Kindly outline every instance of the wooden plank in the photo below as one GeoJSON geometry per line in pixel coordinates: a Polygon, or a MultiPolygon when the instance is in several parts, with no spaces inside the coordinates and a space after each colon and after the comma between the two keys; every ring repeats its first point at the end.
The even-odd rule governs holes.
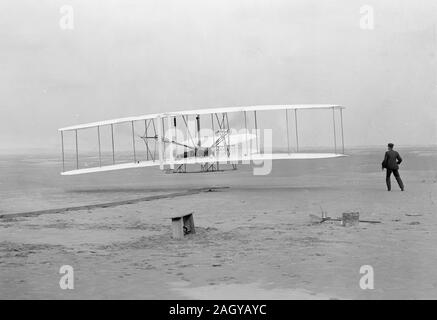
{"type": "Polygon", "coordinates": [[[179,239],[177,240],[183,239],[184,235],[183,228],[183,221],[182,217],[177,217],[179,218],[172,218],[172,238],[175,239],[179,239]]]}

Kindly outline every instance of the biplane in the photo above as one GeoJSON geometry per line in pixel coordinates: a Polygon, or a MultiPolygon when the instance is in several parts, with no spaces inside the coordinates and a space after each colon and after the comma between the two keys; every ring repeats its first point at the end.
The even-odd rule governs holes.
{"type": "Polygon", "coordinates": [[[232,165],[233,170],[240,164],[259,163],[263,161],[336,158],[344,156],[343,113],[344,107],[337,105],[263,105],[257,106],[229,107],[160,113],[102,121],[60,128],[62,155],[62,175],[72,175],[156,166],[167,172],[187,173],[187,165],[200,165],[200,172],[220,171],[220,164],[232,165]],[[299,148],[299,114],[302,110],[329,110],[332,114],[332,126],[333,152],[302,152],[299,148]],[[284,120],[284,132],[279,134],[286,136],[287,145],[281,153],[271,146],[272,136],[268,128],[261,129],[258,124],[260,112],[274,112],[279,112],[284,120]],[[87,153],[81,153],[78,133],[86,130],[91,131],[96,143],[94,149],[95,155],[91,156],[87,153]],[[123,134],[129,136],[130,148],[117,150],[117,136],[114,132],[115,128],[122,125],[130,129],[123,134]],[[68,132],[73,133],[73,145],[74,160],[66,161],[65,136],[68,132]],[[102,151],[102,133],[104,129],[109,137],[109,151],[102,151]],[[240,114],[238,121],[230,125],[229,117],[240,114]],[[293,140],[289,135],[294,135],[293,140]]]}

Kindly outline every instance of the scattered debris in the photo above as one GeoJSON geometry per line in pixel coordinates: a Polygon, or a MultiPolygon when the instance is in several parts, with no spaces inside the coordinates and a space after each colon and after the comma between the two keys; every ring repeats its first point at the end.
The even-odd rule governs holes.
{"type": "MultiPolygon", "coordinates": [[[[333,218],[329,217],[322,209],[322,217],[317,216],[312,214],[309,215],[312,221],[312,223],[322,223],[326,221],[338,221],[342,223],[343,226],[345,224],[343,223],[344,219],[342,218],[333,218]]],[[[359,222],[376,224],[377,223],[381,223],[381,221],[369,220],[358,220],[359,222]]]]}
{"type": "Polygon", "coordinates": [[[314,223],[322,223],[326,221],[341,221],[341,219],[339,219],[328,217],[322,217],[322,218],[318,216],[311,214],[310,213],[310,217],[314,223]]]}

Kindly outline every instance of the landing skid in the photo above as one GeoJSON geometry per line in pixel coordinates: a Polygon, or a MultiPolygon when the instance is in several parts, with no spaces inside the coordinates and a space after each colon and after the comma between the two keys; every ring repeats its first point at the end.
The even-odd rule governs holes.
{"type": "Polygon", "coordinates": [[[165,173],[199,173],[216,172],[220,172],[237,170],[237,164],[231,164],[233,168],[227,169],[220,169],[219,163],[206,163],[201,165],[200,166],[200,170],[198,171],[187,171],[187,166],[186,164],[182,164],[177,167],[178,168],[172,169],[165,169],[165,173]]]}

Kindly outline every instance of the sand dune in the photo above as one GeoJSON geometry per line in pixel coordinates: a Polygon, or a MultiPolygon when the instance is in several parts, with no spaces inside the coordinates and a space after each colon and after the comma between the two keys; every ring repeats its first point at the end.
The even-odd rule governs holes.
{"type": "MultiPolygon", "coordinates": [[[[20,190],[7,189],[2,200],[2,216],[0,223],[0,299],[21,298],[54,299],[77,298],[94,299],[98,298],[195,299],[211,298],[226,299],[330,299],[437,298],[437,282],[435,246],[437,242],[436,195],[436,152],[432,159],[404,151],[405,166],[400,170],[406,185],[406,192],[400,192],[394,184],[392,193],[385,190],[383,174],[378,166],[379,154],[371,150],[342,160],[317,161],[309,163],[276,163],[270,176],[255,177],[245,167],[235,172],[214,175],[165,175],[161,177],[155,172],[133,172],[122,178],[113,175],[69,180],[70,185],[44,195],[20,194],[20,190]],[[379,225],[361,223],[358,227],[345,228],[337,221],[327,221],[321,224],[313,224],[310,215],[321,215],[321,207],[330,217],[337,217],[347,210],[359,210],[361,219],[382,221],[379,225]],[[170,216],[194,211],[196,233],[180,241],[171,239],[170,216]],[[38,202],[45,207],[74,204],[79,208],[74,212],[55,213],[23,216],[16,215],[28,205],[14,206],[11,199],[37,199],[28,206],[38,211],[38,202]],[[75,289],[66,291],[59,288],[59,267],[67,264],[73,266],[75,274],[75,289]],[[372,265],[375,271],[375,290],[362,290],[359,285],[361,265],[372,265]],[[228,186],[215,192],[197,192],[204,187],[228,186]],[[85,190],[102,189],[103,184],[107,190],[102,192],[89,192],[85,190]],[[143,189],[140,181],[149,178],[143,189]],[[117,205],[102,206],[103,202],[117,205]],[[195,187],[197,191],[183,191],[195,187]]],[[[59,183],[57,175],[46,190],[59,183]]]]}

